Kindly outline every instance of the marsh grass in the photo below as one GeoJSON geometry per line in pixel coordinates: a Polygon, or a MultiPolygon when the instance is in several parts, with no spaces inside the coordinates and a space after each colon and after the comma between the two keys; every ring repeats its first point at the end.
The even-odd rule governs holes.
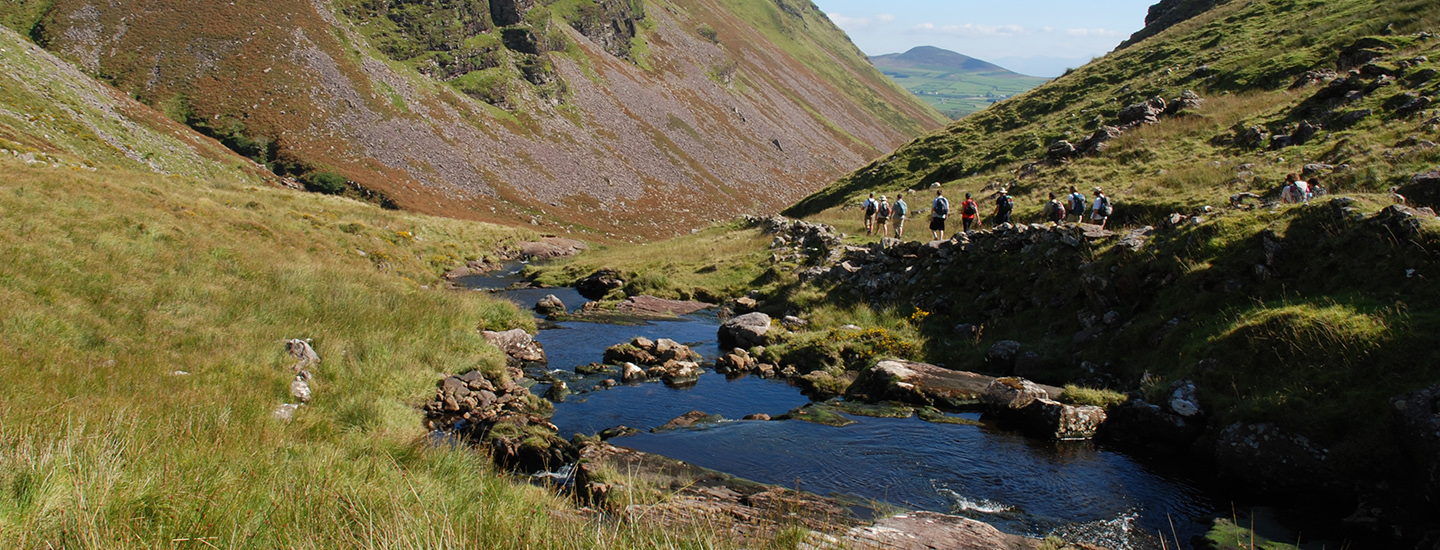
{"type": "Polygon", "coordinates": [[[86,172],[26,167],[0,160],[0,252],[0,342],[0,548],[710,548],[729,544],[712,532],[671,533],[587,519],[554,492],[512,481],[493,468],[486,457],[463,446],[430,442],[417,408],[432,395],[436,377],[477,368],[498,374],[504,358],[477,335],[477,328],[534,328],[529,313],[487,295],[443,290],[439,274],[457,260],[486,254],[508,240],[529,237],[524,231],[382,210],[353,201],[225,181],[201,181],[113,171],[86,172]],[[276,406],[287,401],[291,374],[283,340],[308,337],[324,361],[314,368],[314,399],[287,424],[271,418],[276,406]]]}

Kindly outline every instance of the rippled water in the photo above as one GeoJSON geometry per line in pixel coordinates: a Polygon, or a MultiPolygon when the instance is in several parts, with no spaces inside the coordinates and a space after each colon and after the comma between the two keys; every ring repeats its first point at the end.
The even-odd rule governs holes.
{"type": "MultiPolygon", "coordinates": [[[[852,417],[858,423],[841,428],[796,421],[732,421],[658,433],[644,432],[694,409],[734,419],[757,412],[776,416],[808,402],[799,390],[781,381],[744,378],[733,380],[712,373],[703,376],[695,386],[679,390],[652,382],[578,394],[557,405],[553,421],[564,435],[595,432],[622,424],[643,431],[639,434],[611,441],[618,445],[664,455],[756,481],[909,508],[945,512],[979,518],[1007,532],[1039,536],[1055,532],[1114,548],[1159,548],[1157,533],[1188,542],[1192,535],[1202,533],[1217,506],[1190,481],[1169,473],[1157,472],[1127,455],[1092,442],[1055,442],[1033,439],[986,424],[934,424],[919,420],[852,417]]],[[[704,314],[684,319],[633,326],[570,322],[542,331],[536,338],[544,344],[553,370],[570,371],[575,366],[600,361],[605,348],[637,336],[674,339],[713,359],[718,353],[715,332],[719,321],[704,314]]],[[[584,300],[568,288],[501,293],[527,307],[546,294],[557,294],[572,310],[584,300]]],[[[486,278],[491,287],[509,285],[508,278],[486,278]]]]}

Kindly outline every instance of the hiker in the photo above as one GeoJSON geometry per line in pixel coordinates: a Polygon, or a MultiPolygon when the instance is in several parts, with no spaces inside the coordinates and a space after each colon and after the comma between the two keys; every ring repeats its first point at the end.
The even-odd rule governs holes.
{"type": "Polygon", "coordinates": [[[1287,204],[1292,204],[1302,202],[1308,203],[1310,196],[1309,184],[1301,179],[1294,173],[1291,173],[1286,175],[1286,183],[1281,192],[1281,202],[1287,204]]]}
{"type": "Polygon", "coordinates": [[[898,195],[893,207],[893,216],[895,220],[895,239],[903,239],[903,233],[905,221],[908,214],[908,206],[904,199],[905,191],[901,191],[898,195]]]}
{"type": "Polygon", "coordinates": [[[1013,210],[1013,199],[1008,194],[1008,190],[1002,187],[998,191],[996,199],[996,208],[994,216],[994,226],[998,228],[1002,224],[1010,223],[1010,217],[1013,210]]]}
{"type": "Polygon", "coordinates": [[[1309,201],[1313,196],[1310,183],[1304,180],[1297,179],[1294,183],[1295,191],[1295,198],[1303,203],[1308,204],[1309,201]]]}
{"type": "Polygon", "coordinates": [[[874,217],[878,208],[878,204],[875,200],[873,191],[869,196],[862,204],[862,208],[864,212],[864,223],[866,235],[870,235],[873,229],[874,217]]]}
{"type": "Polygon", "coordinates": [[[931,186],[936,189],[936,197],[932,204],[930,227],[932,234],[934,240],[941,240],[945,231],[945,221],[949,211],[949,202],[943,195],[943,190],[939,188],[938,183],[931,186]]]}
{"type": "Polygon", "coordinates": [[[978,205],[975,201],[971,199],[971,195],[968,191],[965,195],[965,200],[962,204],[962,229],[964,233],[969,233],[978,216],[978,205]]]}
{"type": "Polygon", "coordinates": [[[1069,186],[1070,193],[1068,197],[1069,204],[1068,211],[1075,216],[1075,223],[1082,223],[1086,204],[1086,197],[1077,190],[1076,186],[1069,186]]]}
{"type": "Polygon", "coordinates": [[[1044,211],[1045,220],[1054,223],[1058,225],[1064,223],[1066,216],[1066,207],[1061,201],[1057,199],[1055,193],[1049,192],[1049,200],[1046,205],[1044,211]]]}
{"type": "Polygon", "coordinates": [[[1095,200],[1092,207],[1091,219],[1093,224],[1097,225],[1103,229],[1112,213],[1112,205],[1108,196],[1104,195],[1100,187],[1095,187],[1094,192],[1095,200]]]}
{"type": "Polygon", "coordinates": [[[886,196],[882,195],[877,210],[876,229],[882,237],[888,236],[890,224],[889,222],[892,212],[892,208],[886,196]]]}

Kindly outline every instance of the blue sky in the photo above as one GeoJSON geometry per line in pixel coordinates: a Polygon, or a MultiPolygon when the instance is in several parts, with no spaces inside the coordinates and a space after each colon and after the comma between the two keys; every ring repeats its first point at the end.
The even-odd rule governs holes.
{"type": "Polygon", "coordinates": [[[899,53],[916,46],[931,45],[989,61],[1024,74],[1052,77],[1104,54],[1143,26],[1147,9],[1157,0],[996,0],[988,1],[884,0],[812,0],[868,55],[899,53]]]}

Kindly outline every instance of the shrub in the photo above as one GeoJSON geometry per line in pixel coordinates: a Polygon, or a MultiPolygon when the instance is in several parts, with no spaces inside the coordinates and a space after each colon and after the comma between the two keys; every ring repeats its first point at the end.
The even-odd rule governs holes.
{"type": "Polygon", "coordinates": [[[346,190],[348,181],[345,177],[329,172],[312,172],[302,177],[301,181],[306,190],[325,194],[337,195],[342,193],[346,190]]]}

